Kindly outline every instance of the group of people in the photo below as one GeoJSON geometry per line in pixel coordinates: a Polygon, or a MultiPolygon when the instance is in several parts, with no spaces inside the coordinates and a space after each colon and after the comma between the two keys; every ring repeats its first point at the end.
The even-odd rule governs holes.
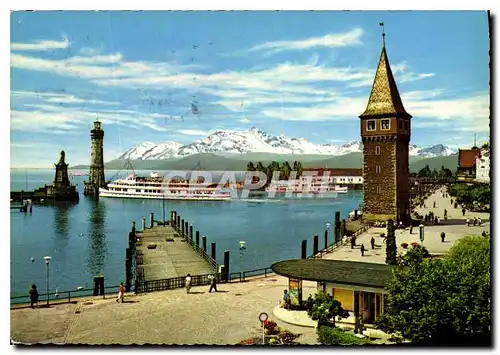
{"type": "Polygon", "coordinates": [[[477,226],[481,226],[482,222],[481,218],[477,218],[475,216],[471,223],[469,218],[466,219],[466,224],[468,227],[472,224],[474,226],[479,225],[477,226]]]}
{"type": "MultiPolygon", "coordinates": [[[[211,291],[214,290],[215,292],[219,292],[217,290],[217,278],[213,275],[209,275],[208,278],[210,280],[210,284],[209,293],[213,292],[211,291]]],[[[186,293],[188,293],[189,295],[192,285],[192,278],[190,274],[188,274],[185,279],[185,285],[186,293]]]]}

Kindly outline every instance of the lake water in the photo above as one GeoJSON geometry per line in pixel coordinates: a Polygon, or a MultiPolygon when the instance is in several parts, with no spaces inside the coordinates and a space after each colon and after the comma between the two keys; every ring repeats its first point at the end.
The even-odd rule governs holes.
{"type": "MultiPolygon", "coordinates": [[[[50,290],[73,290],[80,286],[92,288],[94,275],[104,274],[106,286],[116,285],[124,279],[124,262],[129,233],[133,220],[140,230],[142,217],[149,217],[150,212],[155,212],[155,219],[162,219],[162,200],[109,199],[103,198],[96,200],[83,196],[83,181],[89,177],[72,177],[72,183],[77,185],[80,192],[80,201],[76,204],[61,204],[53,206],[34,206],[32,214],[11,210],[10,214],[11,230],[11,296],[26,294],[32,283],[37,284],[45,292],[45,266],[43,257],[49,254],[52,258],[50,265],[50,290]]],[[[362,191],[349,191],[348,194],[340,194],[336,199],[314,199],[292,200],[266,199],[254,201],[240,200],[217,202],[165,201],[167,219],[171,210],[175,210],[201,234],[207,236],[207,244],[217,242],[217,262],[223,263],[223,250],[230,250],[230,272],[237,272],[241,269],[246,270],[268,267],[273,263],[281,260],[300,257],[300,247],[302,239],[308,239],[308,254],[312,251],[312,236],[319,233],[321,242],[326,222],[333,223],[335,211],[340,211],[342,219],[361,204],[362,191]],[[240,260],[239,240],[244,240],[247,248],[240,260]]],[[[11,190],[32,190],[51,182],[54,177],[54,170],[11,170],[11,190]]],[[[115,176],[116,170],[105,173],[107,179],[115,176]]],[[[150,172],[138,172],[141,176],[150,172]]]]}

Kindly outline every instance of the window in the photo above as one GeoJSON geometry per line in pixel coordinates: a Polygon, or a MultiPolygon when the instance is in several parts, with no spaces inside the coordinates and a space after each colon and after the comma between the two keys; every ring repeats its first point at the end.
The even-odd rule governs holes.
{"type": "Polygon", "coordinates": [[[380,193],[381,191],[381,190],[380,186],[377,186],[376,190],[377,188],[377,193],[380,193]]]}
{"type": "Polygon", "coordinates": [[[405,121],[405,129],[408,130],[409,128],[409,122],[407,121],[405,121]]]}
{"type": "Polygon", "coordinates": [[[380,173],[381,169],[380,166],[376,166],[376,173],[380,173]]]}
{"type": "Polygon", "coordinates": [[[380,155],[380,146],[376,146],[375,149],[375,153],[376,155],[380,155]]]}
{"type": "Polygon", "coordinates": [[[384,130],[389,130],[390,128],[390,121],[387,119],[383,119],[385,120],[381,120],[381,129],[384,130]]]}
{"type": "Polygon", "coordinates": [[[374,131],[376,128],[376,121],[374,120],[370,120],[368,121],[367,122],[367,131],[374,131]]]}
{"type": "Polygon", "coordinates": [[[399,129],[403,129],[403,121],[400,120],[398,121],[399,129]]]}

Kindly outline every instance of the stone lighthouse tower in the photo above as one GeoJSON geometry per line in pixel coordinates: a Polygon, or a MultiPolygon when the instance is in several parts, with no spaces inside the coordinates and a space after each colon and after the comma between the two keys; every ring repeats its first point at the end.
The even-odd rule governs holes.
{"type": "Polygon", "coordinates": [[[94,122],[94,126],[90,133],[91,137],[91,149],[90,166],[89,181],[85,183],[84,195],[94,195],[98,196],[100,187],[105,187],[104,163],[103,158],[103,144],[104,132],[102,129],[101,123],[98,119],[94,122]]]}
{"type": "Polygon", "coordinates": [[[405,111],[389,62],[385,46],[385,33],[383,33],[383,45],[371,92],[366,109],[359,117],[361,121],[361,134],[363,145],[363,161],[364,203],[363,218],[369,221],[385,221],[392,219],[396,222],[409,220],[409,193],[408,189],[409,167],[409,145],[411,130],[411,121],[412,116],[405,111]]]}

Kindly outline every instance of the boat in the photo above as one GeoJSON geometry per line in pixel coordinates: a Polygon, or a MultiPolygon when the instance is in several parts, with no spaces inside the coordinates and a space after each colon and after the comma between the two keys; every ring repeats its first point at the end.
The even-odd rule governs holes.
{"type": "Polygon", "coordinates": [[[304,198],[310,197],[321,198],[334,198],[340,193],[347,193],[349,189],[345,186],[341,186],[331,183],[327,184],[321,183],[305,184],[298,180],[288,181],[284,180],[274,181],[265,189],[267,193],[287,194],[291,193],[291,197],[304,198]]]}
{"type": "Polygon", "coordinates": [[[99,197],[129,198],[144,199],[183,200],[210,201],[226,201],[231,199],[231,189],[218,187],[218,184],[209,184],[199,180],[195,182],[183,179],[166,181],[156,173],[152,172],[150,177],[141,177],[134,174],[130,174],[124,179],[118,179],[108,183],[106,187],[99,189],[99,197]]]}

